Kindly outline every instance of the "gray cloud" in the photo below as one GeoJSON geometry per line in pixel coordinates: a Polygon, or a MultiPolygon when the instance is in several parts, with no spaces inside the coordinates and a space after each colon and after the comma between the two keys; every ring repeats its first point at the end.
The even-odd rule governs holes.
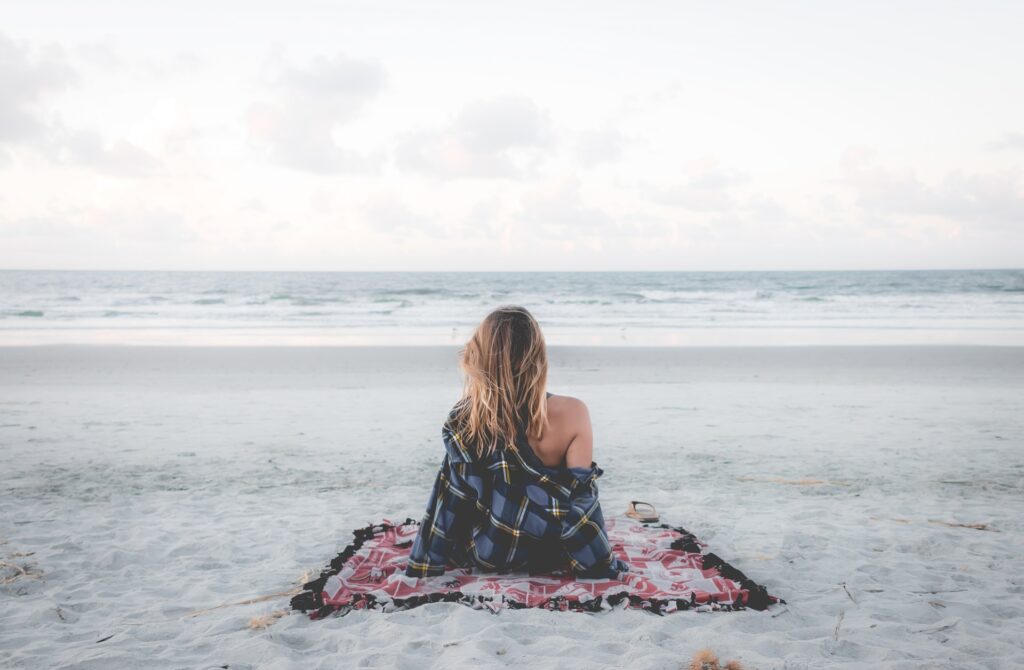
{"type": "Polygon", "coordinates": [[[58,47],[48,47],[33,49],[0,33],[0,111],[0,146],[35,140],[47,136],[48,124],[39,105],[48,95],[62,91],[78,80],[77,74],[68,62],[64,51],[58,47]]]}
{"type": "Polygon", "coordinates": [[[77,65],[85,69],[102,72],[137,77],[164,79],[195,74],[208,64],[197,52],[187,50],[178,50],[172,53],[162,55],[159,59],[139,58],[129,58],[124,55],[108,41],[78,43],[69,49],[77,65]]]}
{"type": "Polygon", "coordinates": [[[483,152],[497,152],[516,147],[535,147],[548,145],[551,139],[550,123],[546,114],[530,99],[523,97],[507,97],[493,100],[479,101],[466,106],[457,119],[456,126],[465,145],[472,150],[483,152]]]}
{"type": "Polygon", "coordinates": [[[388,194],[373,198],[366,203],[364,210],[365,218],[370,227],[376,231],[397,234],[420,234],[432,237],[443,237],[444,230],[432,220],[420,214],[413,212],[406,204],[393,194],[388,194]]]}
{"type": "Polygon", "coordinates": [[[60,128],[48,143],[48,154],[59,163],[84,165],[102,173],[121,177],[134,178],[153,176],[162,171],[162,162],[150,153],[130,142],[122,139],[117,139],[108,143],[96,132],[88,130],[71,130],[60,128]]]}
{"type": "Polygon", "coordinates": [[[873,164],[869,154],[854,150],[845,155],[841,165],[846,183],[853,189],[858,207],[874,223],[889,223],[894,216],[905,215],[934,216],[961,223],[993,228],[1017,227],[1024,223],[1024,198],[1017,176],[1008,174],[969,174],[959,171],[951,172],[934,185],[923,182],[911,171],[896,171],[873,164]]]}
{"type": "Polygon", "coordinates": [[[730,207],[712,212],[703,212],[699,225],[687,227],[691,236],[706,239],[730,240],[741,234],[748,240],[766,241],[784,239],[784,235],[806,236],[810,231],[807,221],[795,215],[785,206],[775,198],[764,194],[757,194],[750,196],[736,199],[730,207]]]}
{"type": "Polygon", "coordinates": [[[773,197],[759,194],[747,199],[744,204],[743,209],[748,212],[752,219],[763,223],[774,224],[784,224],[795,221],[795,217],[783,204],[773,197]]]}
{"type": "Polygon", "coordinates": [[[998,150],[1024,150],[1024,133],[1016,132],[1008,132],[1003,134],[1000,138],[990,143],[990,148],[998,150]]]}
{"type": "Polygon", "coordinates": [[[352,120],[383,88],[386,76],[383,67],[376,62],[354,59],[342,54],[331,57],[318,57],[308,64],[300,67],[288,64],[280,54],[274,54],[266,66],[266,76],[273,99],[252,103],[246,114],[250,140],[255,144],[266,147],[271,160],[292,168],[315,173],[329,173],[372,169],[380,161],[377,157],[365,156],[338,146],[332,138],[332,131],[338,125],[352,120]]]}
{"type": "Polygon", "coordinates": [[[89,206],[64,208],[52,207],[44,213],[15,220],[0,220],[0,238],[44,238],[52,243],[59,241],[71,245],[89,244],[110,250],[125,240],[144,243],[185,242],[193,241],[197,238],[180,213],[159,207],[118,205],[109,209],[89,206]]]}
{"type": "Polygon", "coordinates": [[[475,102],[466,106],[452,122],[444,127],[413,132],[402,138],[396,150],[396,161],[400,168],[442,178],[519,178],[534,171],[547,149],[553,145],[553,133],[548,115],[529,98],[513,96],[475,102]]]}
{"type": "Polygon", "coordinates": [[[652,203],[670,208],[667,218],[677,224],[686,228],[688,236],[693,239],[716,239],[727,240],[741,233],[759,240],[794,230],[807,222],[802,220],[776,198],[753,190],[754,185],[746,172],[721,166],[711,158],[688,171],[687,177],[679,183],[668,187],[655,187],[646,189],[652,203]]]}
{"type": "Polygon", "coordinates": [[[208,64],[205,59],[197,53],[189,50],[178,50],[168,58],[158,61],[147,61],[143,65],[149,75],[161,78],[195,74],[208,64]]]}
{"type": "Polygon", "coordinates": [[[77,45],[73,50],[77,60],[100,69],[109,71],[122,70],[128,67],[129,63],[119,52],[108,43],[100,42],[90,42],[77,45]]]}
{"type": "Polygon", "coordinates": [[[688,178],[680,183],[670,187],[657,187],[650,189],[650,198],[656,203],[698,212],[721,212],[735,209],[741,203],[733,191],[736,186],[740,186],[748,181],[748,175],[737,170],[722,168],[713,162],[709,162],[692,171],[688,178]]]}
{"type": "Polygon", "coordinates": [[[497,197],[493,195],[475,203],[466,216],[460,223],[459,230],[459,235],[477,238],[494,239],[500,235],[504,226],[502,222],[504,211],[502,201],[497,197]]]}
{"type": "Polygon", "coordinates": [[[84,207],[53,207],[36,215],[7,221],[0,214],[0,261],[13,267],[28,263],[43,266],[88,269],[108,269],[114,267],[144,269],[154,264],[165,267],[180,267],[194,259],[199,238],[179,213],[157,207],[121,205],[112,208],[84,207]]]}
{"type": "Polygon", "coordinates": [[[591,236],[599,237],[641,235],[660,235],[668,232],[668,225],[663,221],[649,216],[630,214],[614,217],[606,211],[587,203],[581,193],[579,181],[573,177],[534,191],[523,196],[515,218],[523,225],[535,230],[542,237],[561,240],[571,240],[591,236]]]}
{"type": "Polygon", "coordinates": [[[585,166],[591,166],[599,164],[616,162],[623,158],[626,141],[626,137],[616,130],[610,129],[582,133],[575,147],[578,160],[585,166]]]}
{"type": "Polygon", "coordinates": [[[569,238],[582,234],[601,232],[613,224],[613,219],[603,210],[590,206],[582,201],[577,182],[566,182],[552,191],[530,194],[523,198],[520,218],[534,225],[550,237],[569,238]]]}
{"type": "MultiPolygon", "coordinates": [[[[106,142],[95,130],[67,128],[58,118],[48,118],[40,106],[47,96],[60,93],[81,80],[81,74],[69,61],[64,50],[58,47],[32,48],[0,34],[0,90],[3,96],[0,106],[0,150],[17,145],[31,147],[47,159],[58,164],[87,166],[102,173],[125,177],[140,177],[158,173],[161,162],[146,151],[123,139],[106,142]]],[[[120,67],[118,54],[107,46],[94,44],[78,47],[74,51],[78,56],[107,67],[120,67]]],[[[11,157],[0,152],[0,164],[12,164],[11,157]]]]}
{"type": "Polygon", "coordinates": [[[383,87],[386,73],[378,62],[355,59],[341,53],[331,57],[317,56],[307,66],[295,67],[281,58],[268,64],[274,85],[293,94],[309,96],[318,101],[326,100],[346,103],[336,111],[342,116],[354,114],[365,101],[379,93],[383,87]]]}

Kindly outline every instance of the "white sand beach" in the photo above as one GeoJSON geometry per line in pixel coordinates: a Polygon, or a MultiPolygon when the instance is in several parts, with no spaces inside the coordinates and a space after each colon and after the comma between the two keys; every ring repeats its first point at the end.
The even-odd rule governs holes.
{"type": "Polygon", "coordinates": [[[442,603],[391,614],[357,612],[316,622],[292,613],[262,631],[248,628],[249,619],[287,607],[287,597],[189,614],[263,594],[289,591],[305,570],[316,571],[351,539],[352,530],[381,518],[420,517],[441,456],[440,423],[461,389],[453,347],[335,348],[45,346],[0,348],[0,578],[0,666],[20,668],[302,668],[383,667],[680,668],[703,646],[755,668],[1024,668],[1024,347],[553,348],[549,389],[586,400],[595,428],[595,459],[606,470],[600,489],[606,515],[620,514],[631,498],[651,500],[669,523],[690,529],[716,552],[788,602],[764,612],[682,613],[661,617],[634,610],[592,615],[527,610],[493,613],[442,603]],[[984,531],[956,524],[986,524],[984,531]]]}

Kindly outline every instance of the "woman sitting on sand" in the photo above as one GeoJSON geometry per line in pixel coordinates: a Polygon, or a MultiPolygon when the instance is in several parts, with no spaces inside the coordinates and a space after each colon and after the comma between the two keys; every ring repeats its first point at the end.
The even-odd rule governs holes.
{"type": "Polygon", "coordinates": [[[503,307],[486,316],[463,350],[460,364],[466,380],[462,399],[453,407],[441,431],[446,453],[432,491],[405,573],[410,577],[441,575],[448,564],[485,570],[547,572],[568,568],[581,577],[615,577],[628,567],[612,555],[605,529],[595,481],[603,472],[592,461],[592,431],[586,405],[574,398],[546,393],[547,363],[545,342],[538,323],[525,308],[503,307]]]}

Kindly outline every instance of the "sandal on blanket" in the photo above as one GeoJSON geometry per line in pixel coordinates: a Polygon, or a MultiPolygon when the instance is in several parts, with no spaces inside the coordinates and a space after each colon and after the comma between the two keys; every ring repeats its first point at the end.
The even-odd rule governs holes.
{"type": "Polygon", "coordinates": [[[631,501],[626,511],[625,515],[642,523],[654,523],[659,521],[659,516],[655,508],[652,504],[640,501],[631,501]]]}

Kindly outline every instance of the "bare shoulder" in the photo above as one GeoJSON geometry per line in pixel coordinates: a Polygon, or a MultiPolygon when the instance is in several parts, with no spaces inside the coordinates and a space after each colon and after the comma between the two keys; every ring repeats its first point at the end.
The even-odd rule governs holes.
{"type": "Polygon", "coordinates": [[[572,396],[558,395],[553,395],[548,398],[548,413],[550,421],[564,424],[577,425],[584,423],[589,424],[589,411],[586,404],[581,400],[572,396]]]}
{"type": "Polygon", "coordinates": [[[560,446],[559,459],[567,467],[588,467],[593,461],[593,436],[589,412],[586,404],[580,399],[569,396],[553,396],[549,397],[549,421],[554,433],[558,436],[560,446]]]}

